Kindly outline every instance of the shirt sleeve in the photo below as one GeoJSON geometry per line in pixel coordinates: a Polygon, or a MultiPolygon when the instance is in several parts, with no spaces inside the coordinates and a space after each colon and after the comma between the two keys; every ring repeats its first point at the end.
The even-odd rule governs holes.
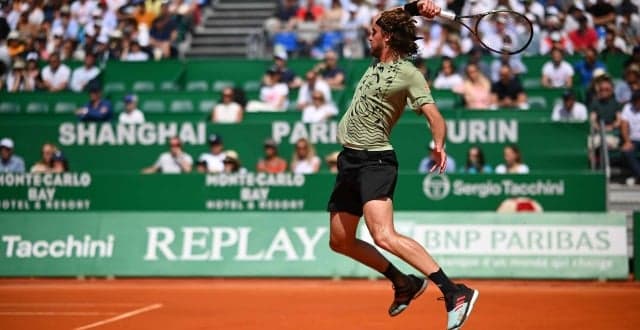
{"type": "Polygon", "coordinates": [[[409,77],[408,86],[408,96],[411,106],[416,113],[421,113],[421,106],[425,104],[431,104],[435,103],[429,87],[426,81],[419,71],[415,70],[409,77]]]}

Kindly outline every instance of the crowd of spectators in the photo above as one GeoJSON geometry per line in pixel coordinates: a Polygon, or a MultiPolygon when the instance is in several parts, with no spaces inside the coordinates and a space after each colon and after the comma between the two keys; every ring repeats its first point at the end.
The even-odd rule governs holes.
{"type": "Polygon", "coordinates": [[[117,0],[97,1],[93,0],[59,1],[29,0],[10,0],[0,2],[0,78],[0,90],[17,91],[32,91],[36,90],[57,91],[62,90],[83,91],[89,81],[96,79],[106,60],[137,61],[177,57],[179,45],[200,21],[200,3],[194,0],[117,0]],[[60,61],[84,61],[84,66],[72,71],[60,61]],[[47,66],[38,71],[39,62],[48,62],[47,66]]]}

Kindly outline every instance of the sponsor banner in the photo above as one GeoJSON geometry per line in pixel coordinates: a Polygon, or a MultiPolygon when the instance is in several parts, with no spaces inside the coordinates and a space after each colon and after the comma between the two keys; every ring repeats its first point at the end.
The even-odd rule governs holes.
{"type": "MultiPolygon", "coordinates": [[[[244,213],[222,212],[217,213],[173,212],[61,213],[0,213],[0,276],[70,276],[85,275],[108,276],[205,276],[376,277],[378,273],[329,250],[328,214],[320,212],[260,212],[244,213]]],[[[396,212],[395,221],[399,232],[413,238],[431,252],[448,273],[456,277],[540,278],[625,278],[628,274],[628,261],[626,222],[623,214],[586,213],[513,214],[396,212]]],[[[361,226],[357,236],[366,241],[373,242],[365,227],[361,226]]],[[[392,261],[408,271],[410,267],[390,255],[392,261]]]]}
{"type": "MultiPolygon", "coordinates": [[[[150,175],[130,174],[97,174],[82,172],[57,174],[0,174],[0,211],[73,211],[146,210],[239,211],[324,211],[335,181],[335,175],[327,173],[304,175],[289,173],[273,174],[246,172],[235,174],[150,175]],[[189,193],[177,193],[173,186],[189,193]]],[[[452,211],[458,210],[477,211],[497,211],[506,202],[523,198],[536,203],[536,207],[545,211],[606,211],[605,176],[601,173],[530,175],[467,175],[463,174],[435,175],[406,174],[400,173],[393,202],[398,210],[452,211]]]]}
{"type": "MultiPolygon", "coordinates": [[[[5,136],[11,136],[16,143],[16,153],[22,156],[29,165],[38,161],[42,144],[48,140],[59,145],[69,159],[71,168],[80,171],[105,172],[122,171],[135,172],[154,163],[160,154],[167,151],[167,138],[177,135],[183,142],[184,149],[196,160],[201,153],[208,152],[207,136],[214,133],[223,136],[225,148],[237,151],[244,168],[253,169],[262,155],[262,143],[267,138],[272,138],[279,143],[279,154],[289,161],[294,151],[293,147],[298,139],[305,138],[315,145],[317,153],[322,157],[342,148],[337,138],[337,121],[309,124],[300,123],[300,115],[295,113],[279,119],[266,114],[260,119],[254,119],[243,124],[240,128],[236,125],[211,124],[202,120],[202,115],[183,117],[161,115],[153,121],[138,125],[107,123],[89,123],[49,121],[42,122],[10,121],[0,123],[0,128],[5,136]]],[[[474,118],[444,113],[448,129],[447,152],[456,160],[459,167],[463,166],[468,148],[474,145],[482,146],[487,163],[494,167],[503,161],[503,147],[508,144],[520,145],[524,162],[535,172],[547,170],[566,170],[587,169],[585,159],[588,124],[566,123],[555,123],[533,120],[518,119],[516,114],[511,118],[474,118]]],[[[428,155],[428,144],[431,138],[424,118],[408,113],[400,119],[392,134],[392,143],[397,152],[401,170],[417,172],[421,159],[428,155]]]]}

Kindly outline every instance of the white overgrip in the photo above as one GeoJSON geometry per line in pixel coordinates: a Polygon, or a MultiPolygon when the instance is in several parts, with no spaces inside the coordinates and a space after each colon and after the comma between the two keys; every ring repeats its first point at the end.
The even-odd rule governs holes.
{"type": "Polygon", "coordinates": [[[438,16],[449,20],[455,20],[456,16],[457,15],[453,12],[445,10],[441,10],[438,16]]]}

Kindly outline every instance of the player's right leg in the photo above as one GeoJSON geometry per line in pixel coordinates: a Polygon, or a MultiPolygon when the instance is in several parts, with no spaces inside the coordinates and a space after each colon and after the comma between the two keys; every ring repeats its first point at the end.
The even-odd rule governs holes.
{"type": "Polygon", "coordinates": [[[332,212],[330,218],[330,246],[332,250],[347,256],[379,272],[392,281],[394,288],[394,299],[388,311],[390,316],[396,316],[406,309],[411,301],[419,296],[426,290],[427,284],[427,280],[411,275],[406,275],[400,271],[391,263],[374,247],[370,244],[366,242],[356,238],[356,233],[358,224],[360,217],[346,212],[332,212]]]}

